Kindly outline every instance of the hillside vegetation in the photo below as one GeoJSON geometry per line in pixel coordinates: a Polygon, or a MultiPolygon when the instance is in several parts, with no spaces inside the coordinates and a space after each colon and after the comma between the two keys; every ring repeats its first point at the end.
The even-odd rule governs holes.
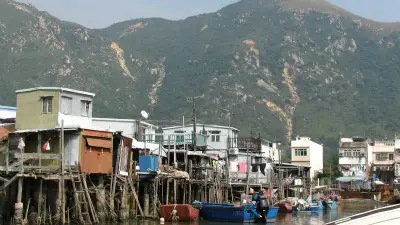
{"type": "MultiPolygon", "coordinates": [[[[169,119],[178,120],[183,116],[190,117],[191,105],[185,99],[190,96],[205,95],[196,103],[199,121],[209,123],[228,124],[228,113],[222,109],[230,109],[235,113],[231,124],[240,128],[242,135],[260,134],[267,139],[287,142],[295,135],[309,136],[325,145],[327,153],[335,153],[339,135],[352,136],[389,137],[399,129],[400,118],[395,115],[400,108],[400,76],[398,66],[400,57],[398,24],[380,23],[366,20],[321,0],[243,0],[213,13],[195,16],[179,21],[170,21],[156,18],[125,21],[100,30],[92,30],[76,24],[61,21],[30,6],[6,0],[0,0],[0,104],[15,104],[15,90],[35,86],[64,86],[97,93],[94,105],[96,116],[137,118],[141,109],[149,110],[152,120],[169,119]]],[[[326,154],[324,159],[328,159],[332,154],[326,154]]]]}

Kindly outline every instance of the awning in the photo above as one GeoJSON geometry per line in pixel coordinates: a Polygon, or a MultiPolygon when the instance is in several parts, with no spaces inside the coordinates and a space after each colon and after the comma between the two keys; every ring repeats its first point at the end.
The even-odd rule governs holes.
{"type": "Polygon", "coordinates": [[[359,181],[363,181],[364,179],[363,177],[359,176],[349,176],[345,177],[340,177],[336,179],[337,181],[344,182],[359,181]]]}
{"type": "MultiPolygon", "coordinates": [[[[148,143],[140,142],[133,138],[132,141],[132,148],[135,149],[145,149],[145,148],[149,150],[151,154],[155,155],[159,155],[160,145],[158,144],[152,143],[148,143]]],[[[162,145],[161,146],[161,156],[166,157],[167,157],[166,151],[162,145]]]]}
{"type": "Polygon", "coordinates": [[[86,137],[86,139],[88,146],[93,147],[109,149],[113,148],[112,147],[112,143],[111,139],[105,139],[89,137],[86,137]]]}

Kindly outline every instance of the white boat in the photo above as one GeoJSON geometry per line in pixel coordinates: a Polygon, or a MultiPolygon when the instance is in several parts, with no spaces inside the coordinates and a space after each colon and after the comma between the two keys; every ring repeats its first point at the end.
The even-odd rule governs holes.
{"type": "Polygon", "coordinates": [[[385,225],[391,225],[400,224],[400,204],[388,206],[381,208],[368,211],[348,217],[327,223],[325,225],[334,225],[338,224],[343,225],[370,225],[374,224],[385,225]]]}

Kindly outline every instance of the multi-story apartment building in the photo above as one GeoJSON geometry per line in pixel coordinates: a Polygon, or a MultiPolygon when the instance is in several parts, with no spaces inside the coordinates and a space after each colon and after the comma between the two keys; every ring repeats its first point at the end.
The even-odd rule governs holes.
{"type": "Polygon", "coordinates": [[[400,138],[396,138],[395,141],[394,164],[394,176],[398,179],[400,180],[400,138]]]}
{"type": "Polygon", "coordinates": [[[368,170],[371,165],[372,161],[372,145],[368,139],[359,137],[352,138],[341,138],[339,144],[339,169],[343,176],[339,180],[343,182],[358,181],[362,181],[366,179],[368,170]]]}
{"type": "Polygon", "coordinates": [[[310,137],[296,137],[296,139],[291,141],[291,163],[293,164],[307,166],[311,167],[310,175],[312,179],[318,172],[322,172],[323,168],[323,145],[317,143],[312,141],[310,137]]]}
{"type": "Polygon", "coordinates": [[[395,160],[394,161],[395,147],[395,140],[377,140],[373,142],[372,159],[372,176],[377,178],[383,182],[391,184],[394,178],[394,167],[393,167],[395,160]]]}

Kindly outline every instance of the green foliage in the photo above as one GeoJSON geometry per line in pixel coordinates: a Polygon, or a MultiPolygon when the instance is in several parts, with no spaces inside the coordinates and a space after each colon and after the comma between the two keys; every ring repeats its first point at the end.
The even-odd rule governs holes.
{"type": "Polygon", "coordinates": [[[274,1],[266,0],[256,1],[245,0],[224,8],[215,13],[205,14],[178,21],[169,21],[161,19],[140,19],[118,23],[105,29],[91,30],[76,24],[61,21],[22,3],[30,12],[18,9],[8,1],[0,0],[0,104],[15,104],[15,90],[35,86],[64,86],[96,93],[94,116],[136,118],[142,109],[149,110],[152,119],[177,119],[191,116],[191,107],[185,97],[205,94],[196,104],[199,122],[228,125],[227,115],[222,109],[231,109],[235,114],[232,119],[232,125],[240,128],[243,136],[262,134],[265,139],[285,141],[287,123],[257,100],[268,99],[289,114],[287,109],[294,101],[282,74],[283,68],[287,65],[300,101],[296,106],[293,117],[293,135],[311,136],[313,140],[324,144],[324,160],[334,166],[337,154],[339,136],[368,136],[377,138],[393,135],[400,124],[400,120],[396,115],[400,105],[399,93],[400,73],[398,69],[400,54],[400,34],[396,31],[389,31],[385,26],[351,16],[326,4],[312,5],[311,1],[297,1],[290,10],[274,1]],[[123,57],[131,76],[125,76],[115,53],[110,47],[112,42],[116,42],[124,52],[123,57]],[[152,105],[149,97],[152,92],[157,101],[152,105]],[[244,44],[245,39],[253,41],[255,46],[244,44]],[[160,73],[160,67],[166,71],[164,79],[160,73]],[[304,10],[304,8],[315,8],[318,10],[304,10]]]}

